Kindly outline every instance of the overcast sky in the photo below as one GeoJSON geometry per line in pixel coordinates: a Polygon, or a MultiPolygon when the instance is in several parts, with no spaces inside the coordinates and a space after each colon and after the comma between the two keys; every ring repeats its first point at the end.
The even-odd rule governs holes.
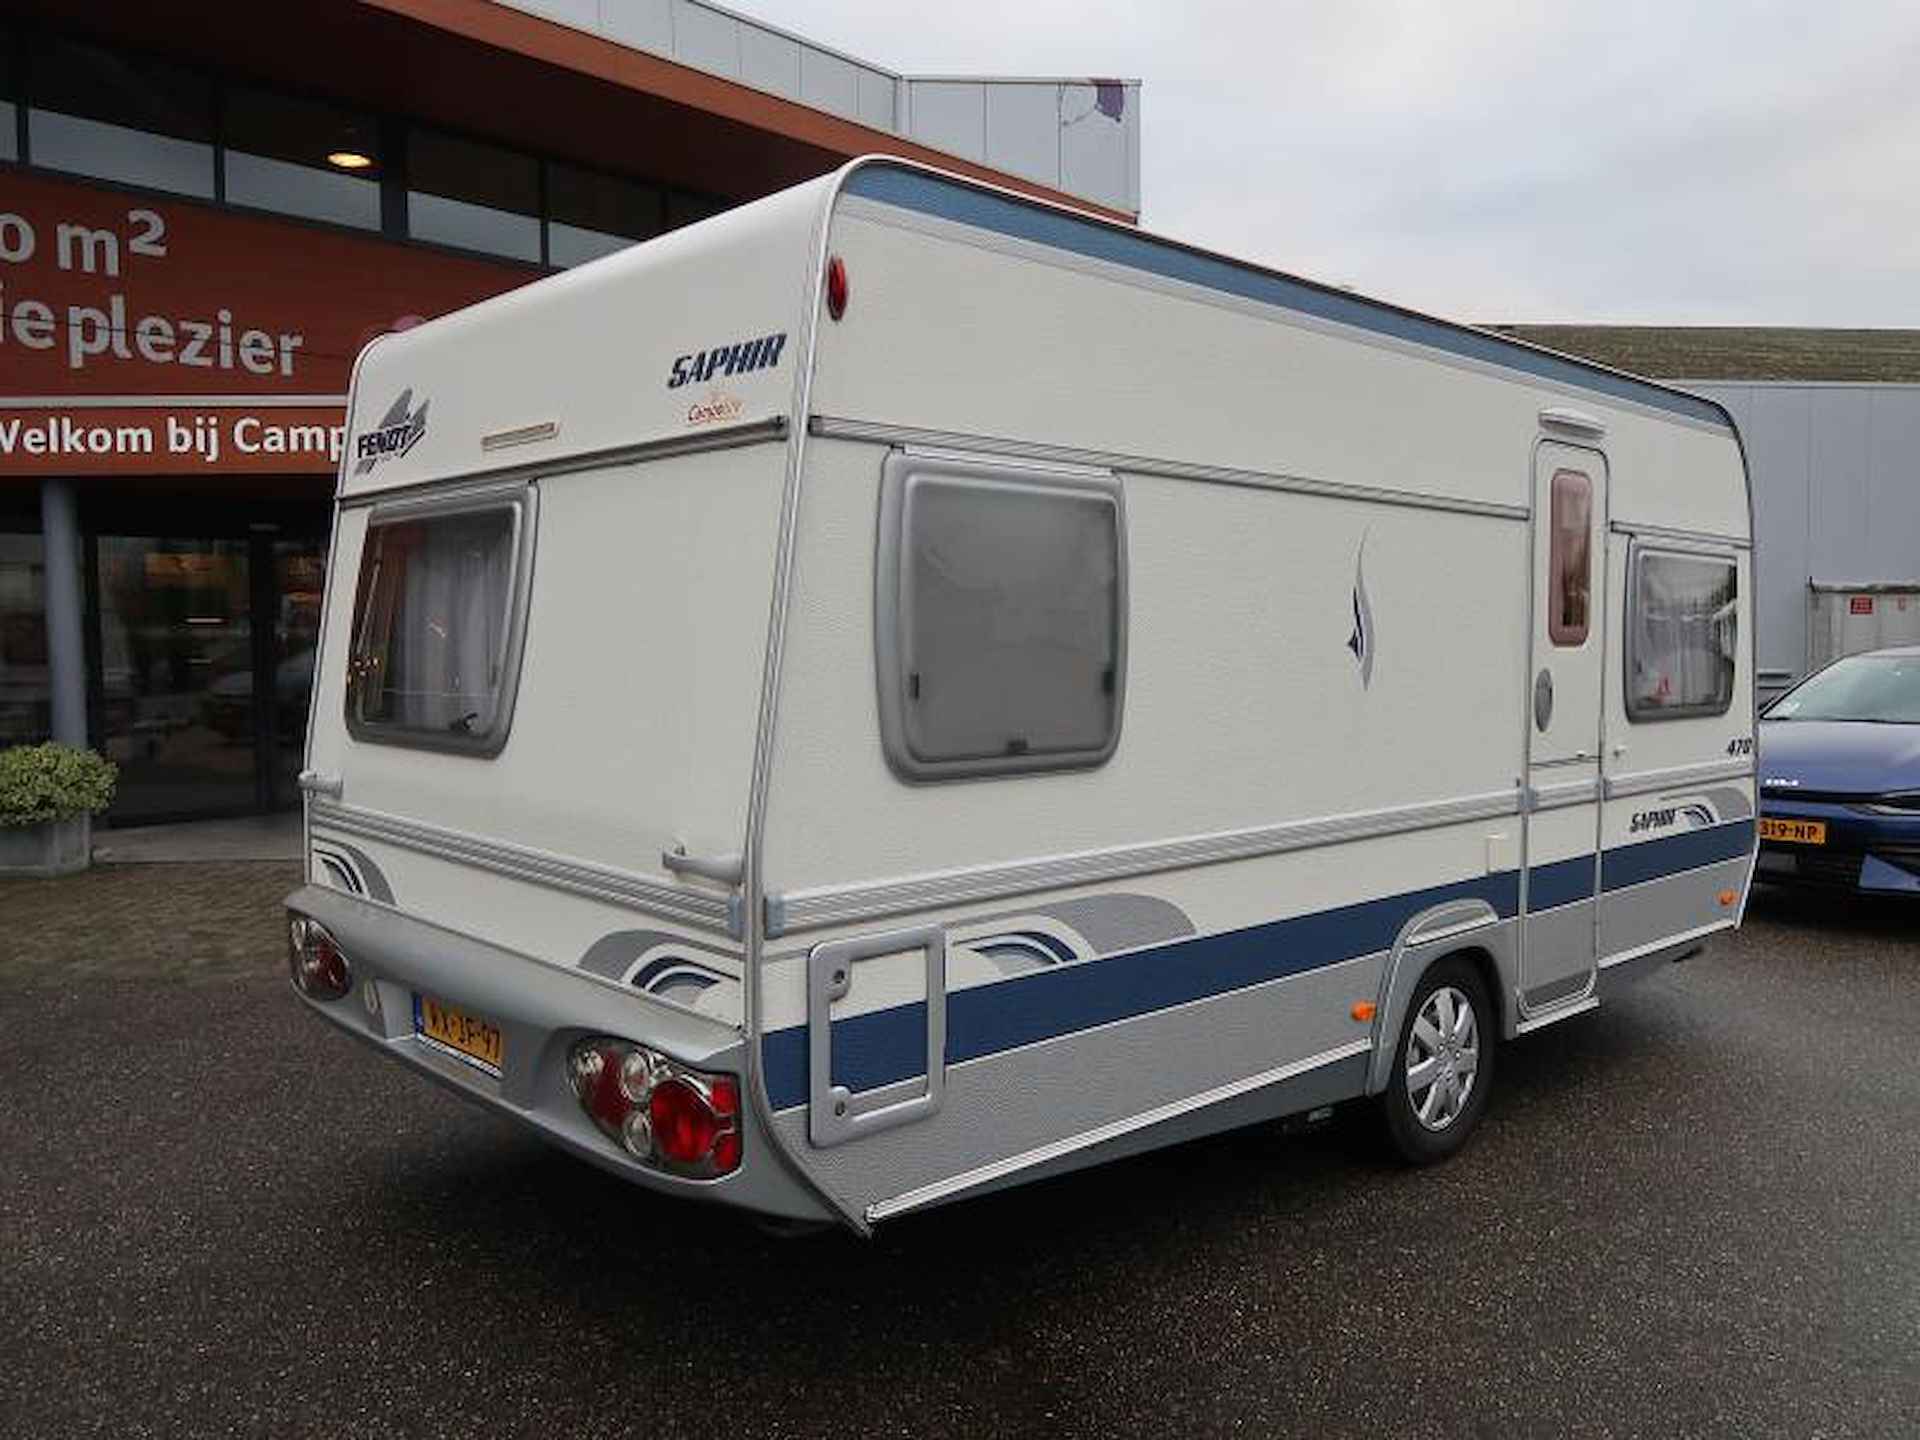
{"type": "Polygon", "coordinates": [[[1904,0],[1335,0],[1229,4],[1229,0],[1048,0],[930,5],[892,0],[731,0],[736,8],[890,68],[913,73],[1118,75],[1143,80],[1142,223],[1153,230],[1465,320],[1920,326],[1920,3],[1904,0]]]}

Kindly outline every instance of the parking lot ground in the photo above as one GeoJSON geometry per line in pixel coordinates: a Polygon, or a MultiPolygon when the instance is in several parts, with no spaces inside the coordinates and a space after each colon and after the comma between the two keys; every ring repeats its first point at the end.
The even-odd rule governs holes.
{"type": "Polygon", "coordinates": [[[1920,913],[1761,897],[1744,930],[1599,1011],[1506,1047],[1485,1130],[1452,1164],[1414,1173],[1381,1161],[1358,1115],[1301,1138],[1266,1129],[1217,1138],[898,1222],[865,1244],[836,1233],[779,1242],[721,1214],[653,1198],[547,1149],[311,1021],[283,988],[277,903],[292,877],[278,865],[198,875],[144,866],[0,890],[0,1431],[11,1437],[106,1435],[1271,1435],[1908,1437],[1920,1431],[1920,913]]]}

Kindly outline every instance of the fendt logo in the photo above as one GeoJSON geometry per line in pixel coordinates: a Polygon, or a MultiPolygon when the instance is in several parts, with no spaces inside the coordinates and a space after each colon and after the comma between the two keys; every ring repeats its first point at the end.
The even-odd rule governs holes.
{"type": "Polygon", "coordinates": [[[676,389],[690,382],[705,381],[720,375],[737,375],[777,365],[787,339],[786,332],[749,340],[720,345],[708,350],[679,356],[673,362],[665,388],[676,389]]]}
{"type": "Polygon", "coordinates": [[[416,410],[411,408],[411,387],[403,391],[383,417],[378,427],[359,436],[355,442],[356,474],[365,475],[383,460],[406,455],[425,435],[427,424],[428,401],[423,399],[416,410]]]}

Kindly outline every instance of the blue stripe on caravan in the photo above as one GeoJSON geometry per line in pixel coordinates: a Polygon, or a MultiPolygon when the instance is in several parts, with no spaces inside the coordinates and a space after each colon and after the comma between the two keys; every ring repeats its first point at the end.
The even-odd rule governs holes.
{"type": "Polygon", "coordinates": [[[879,163],[856,168],[845,184],[848,193],[1376,333],[1561,384],[1663,410],[1723,428],[1731,428],[1726,414],[1711,401],[1518,344],[1488,333],[1401,310],[1395,306],[1183,247],[1176,243],[974,189],[932,176],[879,163]]]}
{"type": "MultiPolygon", "coordinates": [[[[1408,919],[1433,905],[1461,898],[1483,898],[1504,918],[1517,913],[1518,872],[1506,872],[1086,962],[950,994],[947,1007],[947,1063],[957,1063],[1339,963],[1389,948],[1408,919]]],[[[839,1020],[834,1025],[834,1081],[858,1092],[925,1073],[925,1006],[923,1002],[839,1020]]],[[[805,1025],[770,1033],[763,1042],[769,1096],[775,1110],[805,1103],[807,1098],[805,1025]]]]}
{"type": "MultiPolygon", "coordinates": [[[[1459,898],[1484,898],[1503,919],[1518,913],[1518,872],[1507,872],[1087,962],[953,993],[948,1000],[947,1063],[954,1064],[1387,950],[1409,918],[1432,905],[1459,898]]],[[[925,1006],[923,1002],[844,1019],[834,1025],[834,1081],[857,1092],[924,1074],[925,1006]]],[[[1746,821],[1609,850],[1603,861],[1604,889],[1611,890],[1747,855],[1754,844],[1754,824],[1746,821]]],[[[807,1027],[797,1026],[770,1033],[762,1040],[769,1096],[776,1111],[807,1101],[807,1027]]],[[[1537,867],[1530,872],[1531,908],[1542,909],[1592,895],[1592,855],[1537,867]]]]}
{"type": "Polygon", "coordinates": [[[1529,868],[1527,902],[1529,911],[1540,911],[1592,898],[1595,890],[1596,869],[1595,856],[1589,853],[1574,858],[1529,868]]]}
{"type": "Polygon", "coordinates": [[[1749,820],[1692,831],[1678,835],[1607,850],[1602,863],[1603,890],[1610,891],[1722,861],[1745,857],[1755,846],[1755,825],[1749,820]]]}

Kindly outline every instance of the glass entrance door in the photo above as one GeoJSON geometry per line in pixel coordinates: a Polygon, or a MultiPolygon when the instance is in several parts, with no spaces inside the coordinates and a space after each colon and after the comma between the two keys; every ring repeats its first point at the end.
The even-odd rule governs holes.
{"type": "Polygon", "coordinates": [[[122,767],[117,795],[108,823],[132,824],[296,807],[325,576],[326,542],[320,537],[289,537],[264,526],[244,537],[212,538],[97,536],[96,734],[105,753],[122,767]]]}
{"type": "Polygon", "coordinates": [[[97,542],[99,637],[98,695],[101,737],[106,755],[120,765],[120,782],[110,818],[117,823],[246,811],[257,806],[253,604],[251,548],[247,539],[191,540],[100,535],[97,542]]]}
{"type": "Polygon", "coordinates": [[[273,709],[269,728],[268,803],[275,809],[297,808],[300,798],[296,780],[302,764],[325,583],[326,545],[323,539],[285,539],[273,537],[266,542],[272,574],[273,709]]]}

